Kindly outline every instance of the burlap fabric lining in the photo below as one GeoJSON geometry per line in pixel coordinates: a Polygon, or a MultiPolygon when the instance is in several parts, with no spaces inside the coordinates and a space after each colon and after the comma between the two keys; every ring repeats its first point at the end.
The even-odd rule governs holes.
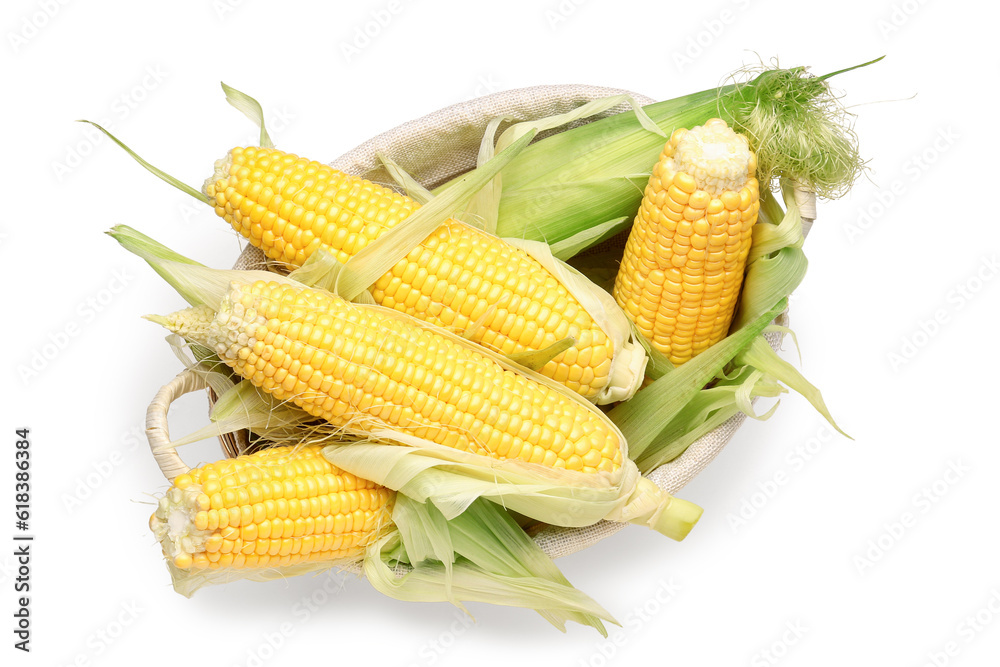
{"type": "MultiPolygon", "coordinates": [[[[554,85],[533,87],[501,92],[450,106],[392,129],[365,142],[330,163],[335,168],[386,185],[392,185],[391,179],[377,158],[378,153],[388,155],[426,187],[432,188],[474,167],[479,145],[488,122],[501,115],[516,120],[531,120],[565,112],[598,98],[627,93],[642,105],[654,102],[650,98],[623,90],[582,85],[554,85]]],[[[667,492],[676,493],[705,468],[731,439],[746,417],[739,413],[691,445],[681,456],[651,472],[649,478],[667,492]]],[[[547,554],[553,557],[565,556],[586,548],[624,528],[625,524],[603,521],[592,526],[581,528],[544,527],[532,536],[547,554]]],[[[263,253],[249,245],[234,265],[238,269],[263,268],[266,264],[263,253]]],[[[801,193],[800,202],[803,206],[803,217],[815,217],[810,193],[801,193]]],[[[781,334],[768,334],[768,340],[775,349],[781,344],[781,334]]],[[[601,116],[628,111],[628,105],[620,105],[601,116]]]]}

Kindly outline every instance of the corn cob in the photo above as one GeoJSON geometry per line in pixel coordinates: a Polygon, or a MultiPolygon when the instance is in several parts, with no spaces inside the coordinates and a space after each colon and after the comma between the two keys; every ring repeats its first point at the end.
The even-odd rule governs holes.
{"type": "Polygon", "coordinates": [[[366,546],[378,537],[382,528],[391,525],[390,514],[396,493],[338,469],[321,456],[321,445],[278,447],[196,468],[176,478],[150,519],[150,527],[171,564],[180,570],[276,568],[313,562],[345,562],[361,559],[366,546]]]}
{"type": "Polygon", "coordinates": [[[745,137],[736,133],[722,119],[713,119],[696,128],[676,130],[664,148],[645,189],[643,199],[626,244],[613,292],[615,299],[643,335],[676,365],[682,364],[726,336],[737,301],[759,207],[759,191],[755,173],[756,161],[745,137]]]}
{"type": "Polygon", "coordinates": [[[240,375],[279,400],[285,400],[354,434],[367,435],[389,429],[449,447],[498,459],[513,459],[587,473],[616,472],[622,465],[622,443],[613,426],[601,414],[557,390],[502,367],[487,356],[405,316],[380,308],[355,305],[327,292],[287,283],[258,281],[248,284],[234,281],[217,311],[202,305],[163,318],[150,317],[189,340],[207,346],[240,375]]]}
{"type": "MultiPolygon", "coordinates": [[[[451,218],[374,283],[370,291],[376,303],[444,327],[470,332],[471,339],[503,355],[543,349],[569,336],[576,344],[547,362],[539,371],[594,402],[605,403],[630,398],[641,379],[642,352],[628,342],[618,347],[564,284],[525,251],[451,218]]],[[[296,267],[321,247],[345,262],[417,209],[418,202],[360,178],[344,174],[325,165],[276,150],[252,147],[231,149],[202,188],[218,214],[271,259],[296,267]]]]}
{"type": "Polygon", "coordinates": [[[271,448],[201,466],[177,477],[160,500],[149,524],[161,547],[176,591],[189,597],[204,585],[225,583],[238,579],[265,581],[341,567],[362,569],[376,590],[401,600],[448,601],[460,606],[463,600],[534,608],[560,629],[568,620],[589,625],[606,635],[601,619],[614,621],[611,615],[569,583],[558,569],[500,507],[480,500],[454,521],[443,522],[436,510],[337,468],[324,458],[322,444],[304,444],[271,448]],[[405,551],[401,560],[398,548],[416,530],[422,539],[437,539],[446,548],[411,563],[405,551]],[[467,539],[458,549],[452,547],[451,536],[456,532],[467,539]]]}

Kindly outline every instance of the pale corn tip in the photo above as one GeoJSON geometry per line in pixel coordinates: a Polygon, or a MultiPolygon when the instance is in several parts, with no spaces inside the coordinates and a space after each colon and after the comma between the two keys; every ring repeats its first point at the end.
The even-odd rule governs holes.
{"type": "Polygon", "coordinates": [[[147,315],[142,317],[164,327],[170,331],[179,335],[186,339],[201,343],[213,348],[215,344],[205,343],[211,336],[212,324],[216,314],[209,306],[199,305],[163,316],[155,315],[147,315]]]}
{"type": "Polygon", "coordinates": [[[728,190],[740,190],[752,174],[751,167],[753,156],[745,137],[736,133],[722,119],[713,119],[700,126],[691,129],[678,138],[670,163],[671,171],[685,172],[694,177],[697,188],[716,196],[728,190]]]}
{"type": "Polygon", "coordinates": [[[233,153],[242,149],[234,148],[221,158],[214,163],[213,173],[207,177],[202,186],[202,191],[209,199],[210,203],[214,203],[218,194],[216,184],[229,178],[230,169],[233,163],[233,153]]]}

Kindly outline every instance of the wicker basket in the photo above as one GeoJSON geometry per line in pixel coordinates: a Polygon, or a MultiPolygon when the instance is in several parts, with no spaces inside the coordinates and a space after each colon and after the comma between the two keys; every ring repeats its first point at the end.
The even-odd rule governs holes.
{"type": "MultiPolygon", "coordinates": [[[[426,187],[432,188],[473,168],[481,139],[489,121],[499,115],[518,120],[529,120],[565,112],[592,100],[626,92],[643,105],[654,102],[650,98],[623,90],[577,85],[531,87],[498,93],[448,107],[374,137],[331,163],[332,167],[385,184],[391,184],[391,179],[378,160],[378,152],[389,155],[426,187]]],[[[171,447],[166,418],[170,404],[182,395],[206,388],[204,381],[196,373],[184,371],[160,389],[147,410],[146,434],[158,465],[168,481],[189,469],[171,447]]],[[[663,490],[675,494],[705,468],[729,441],[745,420],[745,415],[739,413],[695,442],[679,457],[653,471],[647,476],[663,490]]],[[[561,557],[583,549],[623,529],[625,524],[603,521],[585,528],[544,527],[532,536],[550,557],[561,557]]],[[[803,216],[803,232],[807,233],[815,216],[815,196],[810,192],[798,189],[795,194],[803,216]]],[[[249,245],[233,267],[242,269],[267,267],[263,253],[249,245]]],[[[247,449],[246,433],[220,437],[225,455],[232,457],[247,449]]],[[[768,342],[776,349],[781,343],[781,334],[768,334],[768,342]]],[[[628,110],[621,105],[587,121],[628,110]]],[[[786,313],[779,318],[784,323],[786,313]]]]}

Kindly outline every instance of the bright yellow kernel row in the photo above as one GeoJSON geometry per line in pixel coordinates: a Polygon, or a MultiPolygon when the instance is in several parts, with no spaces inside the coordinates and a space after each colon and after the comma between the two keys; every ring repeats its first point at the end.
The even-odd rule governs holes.
{"type": "Polygon", "coordinates": [[[354,547],[343,549],[316,551],[294,554],[248,553],[199,553],[188,559],[182,559],[183,565],[174,564],[183,569],[191,568],[200,569],[221,569],[225,568],[240,569],[268,569],[279,568],[306,562],[333,562],[356,558],[364,552],[363,548],[354,547]]]}

